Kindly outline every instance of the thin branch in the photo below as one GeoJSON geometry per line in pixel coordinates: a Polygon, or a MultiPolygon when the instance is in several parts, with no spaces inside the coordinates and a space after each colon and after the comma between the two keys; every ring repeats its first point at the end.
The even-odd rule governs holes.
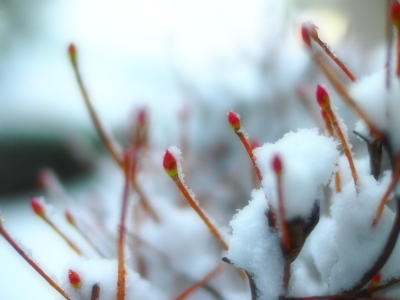
{"type": "Polygon", "coordinates": [[[87,108],[96,130],[100,138],[110,154],[118,164],[122,166],[122,162],[120,156],[117,152],[111,140],[107,135],[96,113],[88,94],[85,86],[83,82],[77,60],[77,52],[75,47],[72,43],[68,49],[70,59],[78,84],[80,90],[87,108]]]}
{"type": "Polygon", "coordinates": [[[129,194],[130,192],[130,183],[134,166],[134,153],[131,151],[126,151],[124,156],[125,182],[121,210],[119,232],[117,248],[118,256],[118,269],[117,292],[117,300],[124,300],[125,298],[126,279],[125,260],[124,245],[125,247],[125,228],[128,205],[129,194]]]}
{"type": "Polygon", "coordinates": [[[319,55],[313,51],[314,57],[316,62],[336,91],[342,98],[358,115],[367,125],[372,135],[378,139],[383,141],[384,137],[382,134],[370,121],[363,110],[360,108],[350,96],[347,91],[343,84],[339,82],[325,64],[319,55]]]}
{"type": "Polygon", "coordinates": [[[201,280],[190,287],[183,292],[181,294],[174,298],[174,300],[182,300],[184,299],[200,287],[207,283],[210,279],[219,273],[225,266],[221,264],[219,265],[209,273],[202,279],[201,280]]]}
{"type": "Polygon", "coordinates": [[[2,225],[1,222],[2,222],[0,218],[0,220],[0,235],[2,235],[5,239],[28,264],[52,287],[61,295],[66,299],[68,300],[72,300],[62,288],[43,271],[21,248],[11,237],[5,230],[2,225]]]}
{"type": "Polygon", "coordinates": [[[92,287],[91,298],[91,300],[98,300],[100,296],[100,286],[98,284],[94,284],[92,287]]]}
{"type": "MultiPolygon", "coordinates": [[[[106,133],[95,110],[89,97],[82,79],[80,73],[79,67],[77,61],[77,52],[75,47],[72,43],[68,49],[69,57],[81,92],[86,106],[89,112],[91,119],[100,138],[111,156],[121,169],[123,169],[123,163],[118,152],[115,147],[111,140],[106,133]]],[[[140,203],[142,206],[156,222],[159,222],[159,218],[148,202],[148,201],[144,194],[141,190],[134,177],[132,177],[131,182],[133,189],[139,194],[140,198],[140,203]]]]}
{"type": "Polygon", "coordinates": [[[321,47],[324,51],[338,66],[347,76],[352,82],[355,82],[356,80],[355,76],[352,73],[348,68],[330,49],[327,45],[327,44],[322,41],[318,36],[313,36],[314,41],[321,47]]]}

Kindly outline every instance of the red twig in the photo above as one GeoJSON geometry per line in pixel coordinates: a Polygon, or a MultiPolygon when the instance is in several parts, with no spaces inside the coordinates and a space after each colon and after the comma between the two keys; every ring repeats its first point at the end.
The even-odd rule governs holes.
{"type": "Polygon", "coordinates": [[[53,280],[27,255],[18,245],[5,230],[2,225],[2,221],[0,218],[0,235],[2,235],[5,239],[16,251],[40,276],[46,280],[48,284],[52,287],[61,295],[67,300],[71,300],[71,299],[63,289],[53,280]]]}
{"type": "Polygon", "coordinates": [[[209,273],[202,279],[198,282],[187,289],[179,295],[178,296],[173,299],[175,300],[182,300],[184,299],[200,287],[207,283],[210,279],[219,273],[225,266],[221,264],[209,273]]]}
{"type": "Polygon", "coordinates": [[[119,231],[117,248],[118,268],[117,293],[117,300],[124,300],[125,298],[126,279],[125,258],[124,250],[125,242],[125,226],[127,213],[127,209],[130,190],[130,183],[134,166],[134,152],[127,150],[124,154],[124,159],[125,181],[124,190],[123,194],[121,210],[119,231]]]}

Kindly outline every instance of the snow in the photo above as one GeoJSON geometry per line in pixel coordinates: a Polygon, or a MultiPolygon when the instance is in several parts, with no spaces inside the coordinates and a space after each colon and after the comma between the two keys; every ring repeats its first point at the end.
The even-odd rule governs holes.
{"type": "Polygon", "coordinates": [[[353,286],[362,276],[367,269],[372,266],[386,242],[393,220],[394,213],[387,208],[384,211],[379,223],[376,227],[372,227],[372,223],[380,200],[387,186],[378,182],[370,175],[360,177],[360,193],[357,195],[350,181],[344,186],[341,193],[335,195],[332,200],[331,212],[334,222],[334,226],[332,230],[332,245],[335,250],[338,259],[332,267],[329,277],[329,289],[330,293],[338,293],[353,286]]]}
{"type": "MultiPolygon", "coordinates": [[[[375,261],[385,243],[393,222],[394,213],[389,208],[385,207],[382,217],[376,227],[371,227],[380,200],[388,185],[391,176],[390,172],[385,174],[381,181],[377,181],[369,174],[369,168],[361,166],[367,166],[365,158],[356,161],[360,175],[360,192],[358,196],[348,173],[345,178],[341,193],[334,194],[331,200],[330,215],[322,216],[318,224],[309,237],[307,246],[310,252],[320,276],[320,281],[326,284],[326,289],[329,294],[339,293],[351,287],[357,283],[364,273],[375,261]]],[[[398,273],[388,262],[382,271],[382,277],[387,279],[398,273]]],[[[341,162],[346,163],[344,157],[341,162]]],[[[344,169],[343,163],[340,170],[344,169]]],[[[394,254],[396,258],[399,254],[394,254]]]]}
{"type": "Polygon", "coordinates": [[[282,292],[282,288],[283,266],[284,262],[276,233],[269,227],[266,215],[267,211],[267,206],[263,190],[259,189],[252,192],[252,199],[247,206],[246,206],[235,215],[230,223],[232,230],[232,236],[229,242],[229,249],[227,253],[227,258],[237,267],[245,270],[252,275],[256,285],[259,289],[258,293],[261,299],[277,299],[282,292]]]}
{"type": "Polygon", "coordinates": [[[277,210],[277,191],[276,178],[271,165],[272,158],[276,153],[281,156],[283,164],[283,193],[285,213],[285,218],[289,220],[299,216],[305,219],[309,217],[315,202],[323,197],[321,187],[327,185],[333,172],[337,170],[336,164],[338,160],[339,153],[336,148],[337,144],[333,139],[320,135],[316,129],[300,129],[296,132],[291,132],[286,134],[278,141],[274,144],[267,144],[254,150],[258,165],[263,177],[262,183],[269,203],[277,210]]]}
{"type": "Polygon", "coordinates": [[[350,87],[350,95],[366,115],[369,121],[379,130],[388,134],[393,147],[398,150],[400,149],[400,135],[395,133],[400,125],[400,119],[397,115],[396,112],[400,111],[400,101],[398,101],[400,94],[400,84],[398,78],[392,73],[390,80],[390,88],[388,89],[386,85],[386,70],[384,69],[365,77],[364,77],[350,87]]]}

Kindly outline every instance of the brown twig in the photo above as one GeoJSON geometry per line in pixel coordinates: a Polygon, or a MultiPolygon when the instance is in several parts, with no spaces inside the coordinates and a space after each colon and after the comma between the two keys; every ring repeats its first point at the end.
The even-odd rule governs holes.
{"type": "Polygon", "coordinates": [[[377,139],[370,140],[359,133],[353,129],[353,133],[363,140],[367,145],[368,152],[369,154],[370,162],[371,176],[372,174],[377,181],[378,179],[381,171],[382,153],[383,145],[382,141],[381,141],[377,139]]]}
{"type": "Polygon", "coordinates": [[[134,162],[135,158],[132,156],[135,154],[128,150],[125,152],[124,159],[125,181],[121,210],[119,231],[117,249],[118,257],[118,269],[117,292],[117,300],[124,300],[125,298],[126,279],[125,260],[124,245],[125,247],[125,227],[130,189],[130,181],[132,177],[133,167],[134,162]]]}
{"type": "Polygon", "coordinates": [[[262,181],[262,175],[256,161],[256,158],[248,141],[246,137],[245,136],[243,127],[241,126],[240,117],[238,114],[232,111],[228,111],[228,120],[231,126],[235,133],[238,137],[243,145],[248,155],[251,160],[258,178],[261,183],[262,181]]]}
{"type": "Polygon", "coordinates": [[[30,204],[35,214],[51,227],[70,247],[73,250],[79,255],[82,255],[82,251],[53,223],[48,217],[46,214],[46,207],[43,199],[34,197],[33,196],[30,200],[30,204]]]}
{"type": "MultiPolygon", "coordinates": [[[[95,110],[89,97],[82,79],[80,73],[79,67],[77,61],[77,52],[75,47],[72,43],[68,49],[70,60],[72,64],[75,75],[86,106],[89,112],[91,119],[100,138],[108,151],[114,160],[118,165],[123,170],[123,163],[114,145],[111,140],[106,133],[95,110]]],[[[155,212],[150,205],[147,199],[144,194],[141,190],[134,177],[132,177],[132,185],[135,191],[139,194],[140,198],[140,203],[142,206],[156,222],[159,222],[159,218],[155,212]]]]}
{"type": "Polygon", "coordinates": [[[1,217],[0,218],[0,235],[2,235],[5,239],[16,251],[41,277],[46,280],[48,284],[52,287],[61,295],[67,300],[71,300],[71,299],[63,289],[53,280],[31,259],[11,237],[3,227],[1,217]]]}
{"type": "MultiPolygon", "coordinates": [[[[325,124],[325,126],[329,136],[332,137],[334,136],[333,126],[332,125],[332,121],[329,114],[326,110],[322,110],[321,108],[321,115],[325,124]]],[[[335,191],[338,193],[342,192],[341,191],[341,180],[340,171],[339,169],[336,173],[335,171],[335,191]]]]}
{"type": "Polygon", "coordinates": [[[380,218],[387,200],[387,199],[397,183],[400,177],[400,152],[397,156],[395,170],[394,174],[392,175],[392,179],[381,200],[374,219],[372,225],[372,226],[376,226],[380,218]]]}
{"type": "Polygon", "coordinates": [[[91,296],[91,300],[98,300],[100,296],[100,286],[98,284],[94,284],[92,287],[91,296]]]}
{"type": "Polygon", "coordinates": [[[356,80],[355,76],[352,73],[348,68],[330,49],[327,45],[327,44],[322,41],[318,36],[313,36],[313,39],[323,50],[339,67],[347,76],[351,81],[355,82],[356,80]]]}
{"type": "Polygon", "coordinates": [[[219,242],[222,248],[226,251],[230,248],[229,247],[222,235],[217,228],[210,219],[200,207],[195,199],[193,199],[191,195],[185,186],[179,178],[178,176],[177,178],[173,178],[174,181],[180,191],[189,204],[199,216],[207,226],[211,232],[219,242]]]}
{"type": "Polygon", "coordinates": [[[176,297],[175,296],[174,300],[183,300],[197,289],[207,283],[210,279],[216,275],[221,271],[222,271],[225,266],[221,264],[220,264],[203,278],[201,280],[190,287],[188,288],[176,297]]]}
{"type": "Polygon", "coordinates": [[[101,258],[105,258],[106,256],[95,244],[90,238],[78,225],[75,220],[74,216],[68,211],[67,212],[66,210],[65,215],[67,221],[86,241],[95,251],[101,258]]]}
{"type": "Polygon", "coordinates": [[[334,129],[343,148],[344,153],[348,161],[353,179],[357,193],[359,192],[358,181],[358,175],[355,166],[351,151],[350,150],[350,143],[346,138],[344,134],[342,129],[339,124],[336,116],[332,109],[329,95],[325,89],[318,84],[316,92],[316,98],[321,110],[325,111],[328,117],[333,129],[334,129]]]}
{"type": "Polygon", "coordinates": [[[110,154],[119,165],[123,165],[119,155],[110,139],[105,132],[104,127],[103,127],[91,102],[84,84],[81,75],[79,67],[77,60],[77,53],[75,45],[70,44],[68,48],[68,52],[69,56],[78,84],[80,90],[87,108],[96,130],[100,138],[110,154]]]}
{"type": "Polygon", "coordinates": [[[332,85],[336,91],[345,101],[358,115],[367,125],[372,135],[378,139],[383,140],[384,138],[382,134],[370,121],[364,112],[355,102],[350,96],[347,91],[343,84],[339,82],[333,74],[325,64],[319,55],[313,51],[314,57],[317,64],[323,72],[332,85]]]}
{"type": "Polygon", "coordinates": [[[61,231],[51,220],[46,217],[48,216],[45,216],[41,218],[66,242],[78,255],[83,255],[81,250],[62,232],[61,231]]]}
{"type": "MultiPolygon", "coordinates": [[[[241,125],[240,118],[239,114],[229,110],[228,114],[228,121],[231,127],[234,131],[243,145],[250,159],[255,170],[255,172],[259,180],[261,187],[263,178],[260,170],[257,164],[257,161],[252,149],[244,133],[244,129],[241,125]]],[[[276,227],[276,222],[277,218],[276,217],[275,212],[271,205],[268,202],[269,213],[268,211],[269,218],[272,224],[269,224],[273,227],[276,227]]],[[[266,195],[265,196],[267,199],[266,195]]]]}

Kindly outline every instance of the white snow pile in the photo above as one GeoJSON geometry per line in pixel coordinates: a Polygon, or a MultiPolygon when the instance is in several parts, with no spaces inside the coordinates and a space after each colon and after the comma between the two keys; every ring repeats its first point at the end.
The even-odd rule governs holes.
{"type": "Polygon", "coordinates": [[[287,133],[278,141],[274,144],[267,144],[254,150],[257,159],[258,165],[263,176],[263,187],[269,203],[277,211],[277,193],[276,176],[272,169],[272,159],[276,154],[280,155],[283,165],[283,191],[285,214],[285,219],[290,220],[298,216],[307,219],[310,215],[315,202],[323,197],[322,187],[328,184],[333,172],[337,170],[336,164],[340,155],[336,148],[337,144],[332,138],[328,138],[319,134],[317,129],[300,129],[296,133],[292,132],[287,133]]]}
{"type": "Polygon", "coordinates": [[[267,207],[263,190],[253,190],[252,199],[249,204],[234,216],[230,224],[233,230],[233,234],[229,242],[229,250],[226,257],[237,267],[246,270],[253,278],[255,284],[258,288],[258,296],[262,299],[277,299],[282,291],[283,266],[284,262],[276,233],[269,227],[266,215],[267,207]]]}
{"type": "Polygon", "coordinates": [[[382,70],[369,76],[364,77],[351,85],[350,91],[350,95],[365,114],[371,123],[379,130],[387,134],[393,145],[394,149],[400,150],[400,136],[397,132],[398,128],[400,128],[400,119],[397,114],[400,110],[400,84],[397,77],[393,76],[390,79],[390,85],[389,89],[387,88],[386,77],[386,70],[382,70]]]}
{"type": "MultiPolygon", "coordinates": [[[[361,175],[360,180],[360,191],[358,195],[355,191],[353,181],[348,181],[343,187],[342,192],[334,195],[331,200],[332,204],[330,208],[331,216],[322,218],[308,240],[315,265],[318,270],[323,282],[327,284],[328,293],[332,294],[339,293],[356,285],[364,273],[373,265],[385,244],[391,227],[393,223],[394,213],[386,207],[377,226],[373,228],[372,223],[380,200],[387,187],[389,175],[381,182],[377,182],[371,175],[361,175]]],[[[386,268],[381,271],[382,279],[393,276],[393,268],[386,268]]]]}

